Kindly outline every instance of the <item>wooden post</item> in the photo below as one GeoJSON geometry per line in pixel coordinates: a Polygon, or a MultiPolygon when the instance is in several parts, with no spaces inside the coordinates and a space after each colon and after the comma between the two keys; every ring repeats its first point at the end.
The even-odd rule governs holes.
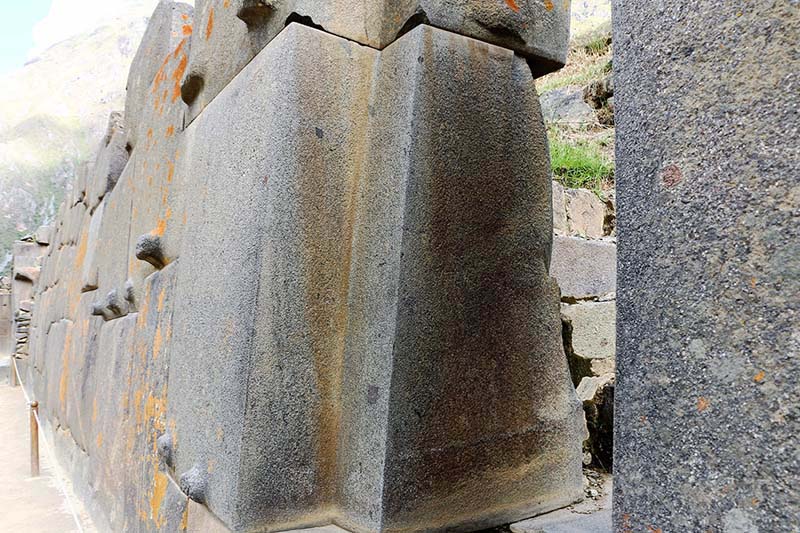
{"type": "Polygon", "coordinates": [[[11,357],[11,386],[14,387],[18,386],[19,382],[17,371],[16,357],[13,354],[11,357]]]}
{"type": "Polygon", "coordinates": [[[38,425],[36,417],[38,410],[38,401],[34,401],[30,403],[30,428],[31,450],[31,477],[38,477],[40,472],[39,463],[39,452],[38,425]]]}

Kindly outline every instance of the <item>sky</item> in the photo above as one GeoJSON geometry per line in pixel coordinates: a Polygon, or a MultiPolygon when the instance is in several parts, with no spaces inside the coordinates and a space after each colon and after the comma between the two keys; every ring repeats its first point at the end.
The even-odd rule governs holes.
{"type": "Polygon", "coordinates": [[[144,16],[150,15],[158,0],[0,0],[0,75],[23,66],[27,59],[32,58],[54,44],[75,35],[92,30],[123,14],[140,13],[144,16]]]}
{"type": "Polygon", "coordinates": [[[35,23],[46,16],[53,0],[0,0],[0,75],[23,66],[28,56],[28,52],[33,48],[34,44],[33,30],[35,23]]]}

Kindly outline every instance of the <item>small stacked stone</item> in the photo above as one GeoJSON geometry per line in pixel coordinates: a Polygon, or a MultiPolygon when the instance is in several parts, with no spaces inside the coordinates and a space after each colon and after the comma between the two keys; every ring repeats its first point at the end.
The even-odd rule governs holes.
{"type": "Polygon", "coordinates": [[[20,308],[14,312],[14,335],[16,343],[15,350],[15,356],[19,358],[27,356],[29,352],[28,345],[28,341],[31,321],[32,303],[30,300],[20,301],[20,308]]]}

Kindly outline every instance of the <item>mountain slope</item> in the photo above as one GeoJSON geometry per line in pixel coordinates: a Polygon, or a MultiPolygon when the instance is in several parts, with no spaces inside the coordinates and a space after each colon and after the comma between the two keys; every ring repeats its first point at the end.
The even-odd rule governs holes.
{"type": "MultiPolygon", "coordinates": [[[[126,80],[130,64],[146,27],[147,17],[155,4],[155,0],[116,0],[120,8],[113,15],[99,18],[95,29],[68,38],[49,47],[23,67],[0,78],[0,275],[9,271],[10,248],[13,241],[51,219],[78,165],[86,161],[104,133],[109,112],[123,108],[126,80]]],[[[55,0],[49,18],[63,16],[66,0],[55,0]]],[[[41,22],[47,28],[48,18],[41,22]]]]}

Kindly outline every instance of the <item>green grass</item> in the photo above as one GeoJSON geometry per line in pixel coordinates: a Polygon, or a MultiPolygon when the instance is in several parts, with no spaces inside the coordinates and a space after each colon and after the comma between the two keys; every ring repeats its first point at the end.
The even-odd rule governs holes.
{"type": "Polygon", "coordinates": [[[585,86],[592,81],[604,78],[611,70],[611,60],[613,53],[611,41],[611,28],[610,21],[604,21],[598,25],[596,20],[593,24],[575,32],[572,37],[566,66],[562,69],[538,79],[536,85],[540,94],[559,88],[571,85],[585,86]]]}
{"type": "Polygon", "coordinates": [[[596,79],[601,79],[610,72],[610,60],[607,54],[599,55],[586,53],[585,51],[573,52],[573,56],[581,56],[563,70],[538,79],[536,84],[538,92],[542,94],[554,89],[572,85],[578,85],[583,86],[596,79]]]}
{"type": "Polygon", "coordinates": [[[613,180],[614,174],[614,164],[602,151],[596,141],[586,140],[571,141],[564,139],[558,131],[551,129],[548,134],[550,146],[551,164],[554,178],[568,188],[586,188],[592,190],[601,197],[604,186],[613,180]]]}

